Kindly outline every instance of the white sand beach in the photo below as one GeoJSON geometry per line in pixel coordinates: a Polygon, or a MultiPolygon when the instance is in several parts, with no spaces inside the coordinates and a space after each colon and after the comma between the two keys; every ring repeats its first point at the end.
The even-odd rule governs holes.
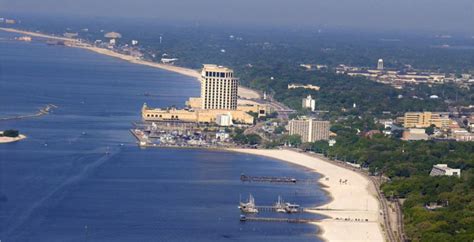
{"type": "Polygon", "coordinates": [[[316,223],[321,229],[320,237],[327,241],[384,241],[384,237],[381,226],[383,222],[379,210],[379,204],[374,186],[367,178],[353,171],[337,166],[312,155],[289,150],[238,149],[233,149],[232,151],[255,155],[258,155],[280,160],[304,167],[318,173],[322,174],[320,181],[324,190],[327,191],[332,199],[329,203],[318,207],[338,210],[316,211],[314,212],[327,216],[328,218],[316,223]],[[351,219],[347,222],[345,219],[351,219]],[[354,220],[363,220],[363,222],[354,220]]]}
{"type": "MultiPolygon", "coordinates": [[[[19,141],[25,139],[26,137],[26,136],[21,134],[17,137],[9,137],[1,136],[0,139],[0,144],[5,143],[10,143],[19,141]]],[[[0,132],[0,133],[4,133],[2,132],[0,132]]]]}
{"type": "MultiPolygon", "coordinates": [[[[26,31],[10,28],[0,28],[2,30],[8,32],[16,33],[40,38],[50,39],[70,42],[68,46],[72,47],[85,49],[101,54],[120,59],[136,64],[144,65],[156,68],[162,69],[198,79],[200,78],[200,74],[197,70],[181,67],[137,59],[137,58],[129,55],[118,53],[112,50],[108,49],[100,48],[93,46],[89,44],[81,43],[81,41],[76,39],[55,36],[41,33],[37,32],[26,31]]],[[[238,94],[241,98],[248,99],[259,99],[261,94],[251,89],[239,86],[238,94]]]]}

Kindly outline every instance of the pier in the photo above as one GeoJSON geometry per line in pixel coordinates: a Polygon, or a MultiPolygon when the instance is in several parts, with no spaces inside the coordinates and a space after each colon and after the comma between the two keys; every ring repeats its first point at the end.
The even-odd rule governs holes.
{"type": "Polygon", "coordinates": [[[278,222],[297,223],[305,223],[318,222],[322,220],[320,219],[311,219],[291,218],[280,218],[260,217],[251,217],[241,216],[240,221],[243,222],[278,222]]]}
{"type": "Polygon", "coordinates": [[[306,223],[319,222],[323,220],[330,220],[336,222],[358,223],[377,223],[377,221],[370,221],[369,219],[353,218],[334,218],[336,219],[326,218],[321,219],[313,218],[284,218],[262,217],[248,217],[244,215],[240,215],[240,221],[243,222],[277,222],[298,223],[306,223]]]}
{"type": "MultiPolygon", "coordinates": [[[[278,210],[279,208],[275,206],[254,206],[259,210],[257,211],[264,212],[278,212],[278,210]]],[[[311,209],[301,208],[301,207],[297,209],[298,210],[291,213],[301,213],[309,211],[311,209]]]]}
{"type": "Polygon", "coordinates": [[[258,182],[277,183],[286,184],[307,183],[314,183],[318,181],[314,179],[299,179],[292,177],[283,177],[263,176],[250,176],[243,174],[241,174],[240,179],[243,182],[258,182]]]}
{"type": "MultiPolygon", "coordinates": [[[[320,211],[365,211],[363,210],[356,210],[338,209],[325,208],[315,207],[299,207],[297,210],[297,212],[292,212],[295,213],[301,213],[315,211],[313,212],[320,211]]],[[[278,208],[274,206],[255,206],[259,211],[264,212],[277,212],[277,210],[278,208]]]]}

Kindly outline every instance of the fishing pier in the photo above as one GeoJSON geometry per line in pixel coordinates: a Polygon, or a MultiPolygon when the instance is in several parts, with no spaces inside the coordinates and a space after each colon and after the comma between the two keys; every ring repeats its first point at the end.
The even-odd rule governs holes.
{"type": "Polygon", "coordinates": [[[240,219],[241,222],[278,222],[297,223],[305,223],[318,222],[322,220],[320,219],[312,219],[292,218],[280,218],[260,217],[251,217],[241,216],[240,219]]]}
{"type": "Polygon", "coordinates": [[[283,177],[263,176],[249,176],[242,173],[239,179],[243,182],[260,182],[265,183],[286,184],[307,183],[317,183],[317,179],[299,179],[292,177],[283,177]]]}

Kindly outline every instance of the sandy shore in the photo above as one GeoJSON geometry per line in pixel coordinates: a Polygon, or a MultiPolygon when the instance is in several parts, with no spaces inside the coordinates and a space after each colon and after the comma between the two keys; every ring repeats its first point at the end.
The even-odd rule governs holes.
{"type": "Polygon", "coordinates": [[[10,143],[19,141],[25,139],[26,137],[26,136],[21,134],[17,137],[3,137],[5,136],[0,137],[0,144],[5,143],[10,143]]]}
{"type": "MultiPolygon", "coordinates": [[[[85,49],[101,54],[120,59],[127,61],[131,63],[143,65],[156,68],[162,69],[198,79],[200,77],[200,73],[196,70],[187,68],[170,65],[163,64],[154,62],[141,60],[129,55],[118,53],[112,50],[101,48],[96,47],[89,44],[82,43],[76,39],[67,38],[44,34],[36,32],[24,31],[16,29],[8,28],[0,28],[0,30],[8,32],[16,33],[35,37],[58,40],[71,42],[68,46],[72,47],[85,49]]],[[[239,87],[238,94],[241,98],[248,99],[259,99],[261,94],[251,89],[243,87],[239,87]]]]}
{"type": "Polygon", "coordinates": [[[326,211],[317,211],[317,213],[327,216],[329,218],[317,223],[321,230],[320,237],[327,241],[384,241],[384,237],[381,226],[383,222],[379,214],[379,203],[376,197],[376,191],[371,182],[363,176],[353,171],[332,164],[314,156],[289,150],[238,149],[233,149],[232,151],[255,155],[259,155],[281,160],[310,169],[323,175],[320,182],[323,186],[323,189],[327,191],[332,199],[328,204],[323,204],[320,208],[336,209],[337,211],[330,210],[326,211]],[[368,219],[368,222],[360,222],[354,221],[356,219],[368,219]],[[347,184],[341,184],[339,179],[347,180],[347,184]],[[344,219],[349,218],[353,221],[345,221],[335,218],[340,218],[344,219]]]}

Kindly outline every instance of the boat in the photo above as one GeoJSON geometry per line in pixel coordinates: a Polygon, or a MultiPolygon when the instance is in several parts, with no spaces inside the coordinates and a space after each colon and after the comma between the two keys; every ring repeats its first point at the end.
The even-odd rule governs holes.
{"type": "Polygon", "coordinates": [[[278,201],[274,204],[273,208],[274,208],[276,212],[281,213],[297,213],[301,210],[299,205],[298,204],[286,203],[283,200],[281,196],[278,196],[278,201]]]}
{"type": "Polygon", "coordinates": [[[300,206],[297,204],[287,203],[286,202],[284,206],[287,213],[296,213],[300,212],[300,206]]]}
{"type": "Polygon", "coordinates": [[[242,212],[247,213],[258,213],[258,209],[256,207],[254,197],[250,194],[249,193],[249,198],[247,202],[238,202],[240,203],[239,208],[242,212]]]}
{"type": "Polygon", "coordinates": [[[278,196],[278,200],[275,204],[274,207],[276,212],[281,213],[286,213],[285,206],[283,201],[281,197],[282,196],[278,196]]]}

